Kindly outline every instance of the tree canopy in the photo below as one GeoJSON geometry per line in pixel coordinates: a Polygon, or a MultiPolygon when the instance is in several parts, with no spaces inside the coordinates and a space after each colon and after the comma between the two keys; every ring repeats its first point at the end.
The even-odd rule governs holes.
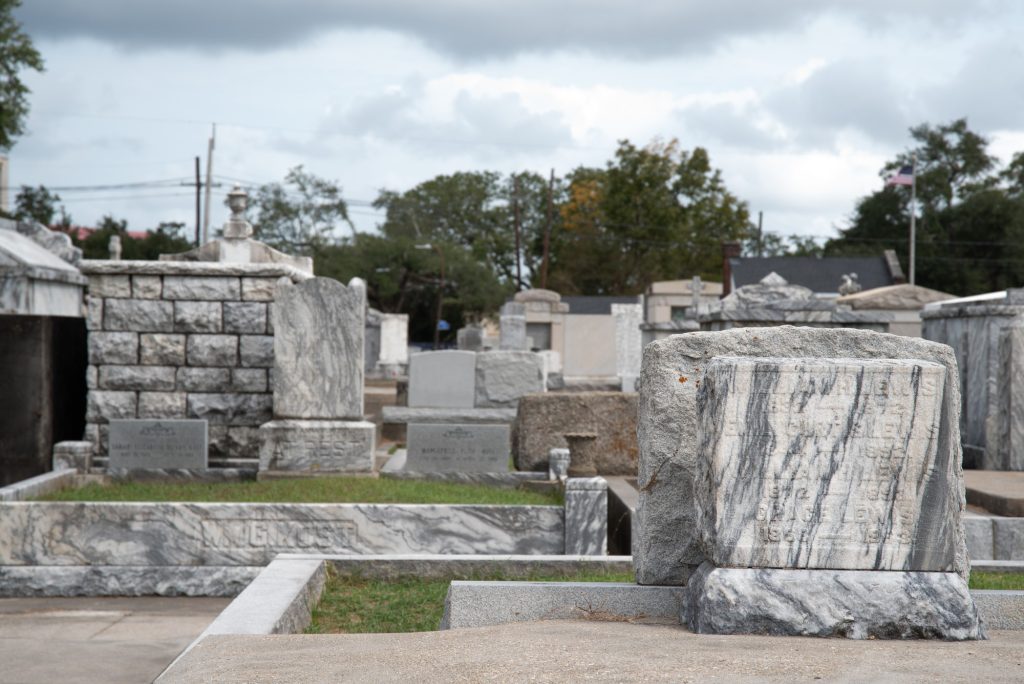
{"type": "Polygon", "coordinates": [[[24,124],[29,111],[28,96],[31,92],[21,79],[21,72],[27,69],[38,71],[44,71],[44,61],[28,36],[13,16],[13,10],[21,5],[20,0],[0,0],[0,149],[10,149],[15,143],[17,138],[24,133],[24,124]]]}

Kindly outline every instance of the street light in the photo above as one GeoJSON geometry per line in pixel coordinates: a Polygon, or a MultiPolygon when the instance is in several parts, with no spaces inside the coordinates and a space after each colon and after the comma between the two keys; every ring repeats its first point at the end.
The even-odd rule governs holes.
{"type": "Polygon", "coordinates": [[[445,281],[445,263],[443,251],[439,247],[429,243],[414,245],[415,249],[436,251],[439,257],[440,263],[440,278],[437,301],[436,312],[436,317],[434,329],[434,350],[438,350],[440,345],[440,322],[442,318],[443,292],[445,281]]]}

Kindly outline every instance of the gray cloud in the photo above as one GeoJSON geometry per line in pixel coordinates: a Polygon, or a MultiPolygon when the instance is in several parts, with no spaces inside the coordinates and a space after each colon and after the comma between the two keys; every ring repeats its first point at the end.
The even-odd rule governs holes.
{"type": "Polygon", "coordinates": [[[904,0],[898,4],[883,0],[788,0],[780,3],[761,0],[720,0],[712,4],[698,0],[656,0],[638,5],[617,1],[567,0],[558,4],[536,0],[496,3],[437,0],[429,3],[412,0],[250,0],[243,4],[197,0],[169,2],[141,2],[134,0],[31,0],[16,12],[28,31],[37,38],[89,37],[133,49],[189,47],[211,50],[236,48],[256,50],[292,45],[323,32],[338,29],[384,29],[412,35],[439,52],[461,59],[506,56],[523,52],[578,50],[637,57],[699,52],[713,48],[730,38],[795,29],[824,14],[840,14],[875,28],[906,17],[952,31],[962,27],[962,22],[999,12],[1012,5],[1011,0],[964,3],[957,0],[904,0]]]}
{"type": "Polygon", "coordinates": [[[702,140],[706,137],[718,142],[737,147],[757,150],[778,149],[783,141],[756,125],[755,120],[764,114],[763,110],[753,105],[738,105],[721,103],[712,105],[696,105],[676,111],[675,115],[689,134],[695,138],[696,144],[707,144],[702,140]]]}
{"type": "Polygon", "coordinates": [[[959,71],[948,82],[923,90],[922,97],[932,115],[930,122],[942,123],[967,115],[971,126],[976,131],[989,131],[1001,129],[1019,129],[1021,125],[1021,113],[1024,109],[1024,71],[1020,70],[1024,62],[1024,50],[1014,36],[1005,36],[1001,42],[992,42],[972,53],[959,71]]]}

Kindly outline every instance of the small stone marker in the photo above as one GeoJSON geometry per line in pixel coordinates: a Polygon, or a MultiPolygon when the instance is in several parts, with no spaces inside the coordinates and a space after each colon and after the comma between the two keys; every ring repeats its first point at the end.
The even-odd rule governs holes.
{"type": "Polygon", "coordinates": [[[408,453],[405,470],[415,472],[507,472],[510,454],[510,427],[505,425],[451,424],[409,424],[407,437],[408,453]]]}
{"type": "Polygon", "coordinates": [[[414,354],[409,357],[409,386],[408,407],[474,408],[476,364],[476,353],[469,351],[438,351],[414,354]]]}
{"type": "Polygon", "coordinates": [[[109,469],[204,469],[208,467],[208,433],[206,420],[111,420],[109,436],[109,469]]]}

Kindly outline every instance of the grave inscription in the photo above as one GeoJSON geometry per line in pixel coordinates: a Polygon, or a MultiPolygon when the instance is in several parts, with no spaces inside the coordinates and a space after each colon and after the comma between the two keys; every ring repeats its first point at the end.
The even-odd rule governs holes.
{"type": "Polygon", "coordinates": [[[206,420],[111,420],[109,438],[109,469],[204,469],[208,467],[208,433],[206,420]]]}
{"type": "Polygon", "coordinates": [[[408,454],[405,470],[417,472],[507,472],[510,453],[510,427],[505,425],[452,424],[408,424],[408,454]]]}

